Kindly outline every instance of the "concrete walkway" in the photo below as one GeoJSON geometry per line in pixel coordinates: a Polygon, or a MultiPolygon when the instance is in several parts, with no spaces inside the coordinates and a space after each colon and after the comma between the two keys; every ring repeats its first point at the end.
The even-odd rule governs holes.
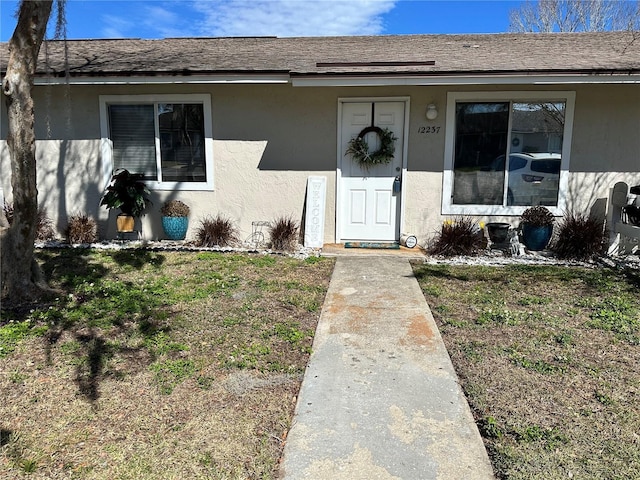
{"type": "Polygon", "coordinates": [[[430,311],[412,271],[408,259],[401,256],[338,256],[314,341],[313,352],[302,384],[293,425],[286,442],[281,475],[285,480],[311,479],[316,480],[425,480],[430,479],[469,480],[494,478],[487,454],[430,311]]]}

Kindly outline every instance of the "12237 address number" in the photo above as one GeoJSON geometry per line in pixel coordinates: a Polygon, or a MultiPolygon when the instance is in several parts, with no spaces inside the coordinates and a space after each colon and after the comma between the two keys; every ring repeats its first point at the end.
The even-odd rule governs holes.
{"type": "Polygon", "coordinates": [[[441,127],[439,126],[422,126],[418,128],[418,133],[421,134],[436,134],[440,132],[441,127]]]}

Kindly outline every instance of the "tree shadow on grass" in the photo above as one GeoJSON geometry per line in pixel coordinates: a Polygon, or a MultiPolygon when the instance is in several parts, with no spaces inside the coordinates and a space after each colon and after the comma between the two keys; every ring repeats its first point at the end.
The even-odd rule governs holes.
{"type": "Polygon", "coordinates": [[[164,263],[165,257],[156,253],[156,252],[145,250],[137,250],[125,249],[114,252],[111,256],[115,262],[121,265],[125,265],[136,268],[141,268],[146,265],[150,264],[159,267],[164,263]]]}
{"type": "Polygon", "coordinates": [[[104,339],[97,335],[93,330],[87,334],[76,334],[76,339],[81,343],[86,357],[84,362],[79,362],[76,366],[76,371],[75,380],[78,386],[80,394],[92,403],[98,400],[99,396],[99,383],[104,364],[109,356],[114,354],[113,349],[107,345],[104,339]]]}
{"type": "MultiPolygon", "coordinates": [[[[147,347],[159,331],[169,331],[166,314],[161,314],[163,303],[158,301],[157,296],[145,291],[146,285],[117,280],[117,276],[110,276],[112,270],[102,257],[86,250],[44,250],[38,254],[48,281],[61,289],[60,297],[48,304],[22,306],[6,312],[13,322],[26,322],[33,333],[36,326],[41,327],[46,359],[47,365],[54,365],[54,347],[70,337],[75,344],[75,351],[65,353],[74,355],[76,367],[74,379],[80,394],[95,407],[95,403],[100,397],[100,384],[106,377],[124,375],[146,368],[155,360],[153,351],[147,347]],[[108,361],[115,356],[122,357],[126,370],[108,369],[108,361]],[[133,348],[127,345],[126,339],[137,336],[140,340],[133,348]]],[[[111,255],[118,265],[133,266],[139,269],[148,264],[158,267],[164,263],[165,257],[156,253],[140,250],[131,250],[111,255]]]]}
{"type": "Polygon", "coordinates": [[[13,433],[11,430],[3,429],[5,428],[0,428],[0,448],[3,447],[8,444],[11,440],[11,438],[13,433]]]}
{"type": "Polygon", "coordinates": [[[639,270],[627,268],[625,271],[625,275],[628,281],[635,289],[640,291],[640,272],[639,270]]]}
{"type": "Polygon", "coordinates": [[[87,332],[76,332],[75,337],[81,347],[77,353],[77,361],[74,380],[78,387],[79,393],[95,408],[96,402],[100,397],[100,382],[107,378],[120,378],[126,375],[146,368],[156,360],[157,356],[155,351],[147,346],[153,342],[154,336],[160,332],[168,333],[171,329],[167,326],[161,325],[151,319],[145,319],[134,325],[120,329],[118,333],[127,336],[138,332],[143,338],[142,345],[138,347],[129,347],[108,341],[99,329],[92,328],[87,332]],[[109,368],[108,361],[117,356],[119,364],[126,364],[126,370],[119,370],[115,368],[109,368]]]}
{"type": "Polygon", "coordinates": [[[419,281],[430,277],[433,278],[439,278],[452,279],[464,281],[469,281],[470,279],[468,274],[460,272],[454,272],[448,265],[434,265],[412,264],[415,278],[419,280],[419,281]]]}

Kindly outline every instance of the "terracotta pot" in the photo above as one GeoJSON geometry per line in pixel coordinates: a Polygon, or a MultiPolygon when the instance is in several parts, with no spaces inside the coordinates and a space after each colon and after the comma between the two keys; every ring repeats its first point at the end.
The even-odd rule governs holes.
{"type": "Polygon", "coordinates": [[[123,214],[119,214],[116,219],[117,232],[133,232],[135,224],[135,217],[129,215],[123,214]]]}

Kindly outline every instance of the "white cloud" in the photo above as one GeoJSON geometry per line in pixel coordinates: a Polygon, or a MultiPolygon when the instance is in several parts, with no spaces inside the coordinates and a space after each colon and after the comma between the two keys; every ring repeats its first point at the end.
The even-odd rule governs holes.
{"type": "Polygon", "coordinates": [[[384,32],[384,15],[393,9],[398,0],[184,0],[162,1],[143,0],[127,2],[114,1],[106,2],[95,1],[94,5],[102,5],[105,9],[100,16],[102,25],[100,36],[110,38],[136,37],[145,38],[158,38],[196,36],[281,36],[374,35],[384,32]]]}
{"type": "Polygon", "coordinates": [[[395,7],[396,0],[220,0],[194,3],[194,7],[202,16],[198,26],[198,34],[202,36],[310,36],[379,34],[384,30],[383,15],[395,7]]]}
{"type": "Polygon", "coordinates": [[[123,38],[128,36],[127,32],[134,28],[135,23],[118,16],[109,14],[101,15],[101,22],[103,26],[101,29],[101,35],[106,38],[123,38]]]}
{"type": "Polygon", "coordinates": [[[144,17],[143,22],[145,28],[157,32],[157,35],[165,38],[189,35],[194,32],[189,32],[189,27],[191,23],[187,21],[186,17],[181,16],[180,11],[185,10],[181,8],[177,11],[172,11],[166,8],[154,5],[145,5],[143,12],[144,17]]]}

